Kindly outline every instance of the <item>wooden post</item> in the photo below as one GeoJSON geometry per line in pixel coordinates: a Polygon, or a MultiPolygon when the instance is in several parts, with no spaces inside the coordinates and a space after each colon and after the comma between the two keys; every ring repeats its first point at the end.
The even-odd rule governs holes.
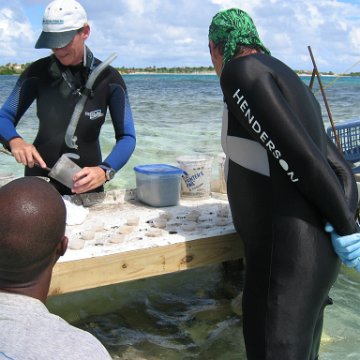
{"type": "Polygon", "coordinates": [[[309,87],[311,90],[312,90],[314,82],[314,81],[316,74],[315,69],[313,69],[312,75],[310,80],[309,87]]]}
{"type": "Polygon", "coordinates": [[[319,83],[319,85],[325,105],[330,121],[335,136],[335,140],[338,148],[341,153],[342,149],[337,131],[333,121],[332,115],[326,96],[322,83],[320,74],[317,67],[313,54],[310,46],[308,46],[308,48],[313,65],[313,70],[312,77],[309,86],[311,90],[313,85],[315,75],[316,75],[319,83]]]}

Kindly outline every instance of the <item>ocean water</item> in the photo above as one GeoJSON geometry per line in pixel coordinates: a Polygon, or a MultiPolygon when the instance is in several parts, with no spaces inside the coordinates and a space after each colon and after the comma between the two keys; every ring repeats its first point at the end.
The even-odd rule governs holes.
{"type": "MultiPolygon", "coordinates": [[[[241,316],[238,302],[234,301],[241,288],[241,273],[235,271],[225,274],[223,267],[219,265],[148,279],[141,280],[54,298],[49,301],[49,308],[77,326],[91,332],[101,340],[115,359],[164,359],[168,360],[185,359],[246,359],[241,333],[241,316]]],[[[137,147],[131,159],[106,188],[132,188],[136,185],[133,167],[140,164],[163,163],[176,165],[176,157],[183,155],[204,154],[213,157],[213,178],[218,176],[217,154],[221,153],[220,138],[223,103],[218,80],[215,75],[124,75],[127,84],[137,132],[137,147]]],[[[320,360],[360,359],[360,275],[344,267],[331,293],[334,304],[327,308],[320,360]]],[[[335,123],[360,117],[360,78],[348,77],[339,79],[332,77],[322,77],[332,117],[335,123]]],[[[32,106],[19,124],[19,132],[30,142],[35,136],[37,120],[34,106],[32,106]]],[[[22,176],[23,170],[11,157],[0,153],[1,174],[12,173],[15,177],[22,176]]],[[[108,119],[101,133],[101,144],[104,156],[110,151],[114,143],[111,123],[108,119]]],[[[0,105],[4,102],[18,76],[0,76],[0,105]]],[[[314,91],[323,109],[324,126],[328,127],[330,122],[318,85],[315,81],[314,91]]],[[[303,77],[304,82],[309,83],[310,77],[303,77]]]]}

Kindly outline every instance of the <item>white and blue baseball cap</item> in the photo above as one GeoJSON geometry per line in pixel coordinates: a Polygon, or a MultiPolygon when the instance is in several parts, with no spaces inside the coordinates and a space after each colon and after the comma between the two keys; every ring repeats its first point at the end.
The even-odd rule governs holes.
{"type": "Polygon", "coordinates": [[[81,29],[87,22],[87,15],[85,10],[81,4],[74,0],[56,0],[48,4],[45,10],[42,23],[43,30],[35,45],[36,49],[45,48],[53,49],[64,47],[70,43],[80,28],[81,29]]]}

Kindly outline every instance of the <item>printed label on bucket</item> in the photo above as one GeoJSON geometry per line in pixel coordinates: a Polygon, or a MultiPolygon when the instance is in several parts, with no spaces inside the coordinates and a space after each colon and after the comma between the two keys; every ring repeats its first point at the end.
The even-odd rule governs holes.
{"type": "Polygon", "coordinates": [[[200,187],[203,187],[204,185],[204,177],[205,175],[203,171],[201,171],[191,175],[190,175],[185,172],[183,176],[183,179],[185,183],[186,187],[190,192],[193,191],[194,191],[200,187]]]}
{"type": "Polygon", "coordinates": [[[176,159],[180,167],[184,172],[182,176],[181,187],[181,193],[183,196],[196,197],[205,197],[210,196],[211,188],[212,158],[202,157],[183,156],[176,159]]]}

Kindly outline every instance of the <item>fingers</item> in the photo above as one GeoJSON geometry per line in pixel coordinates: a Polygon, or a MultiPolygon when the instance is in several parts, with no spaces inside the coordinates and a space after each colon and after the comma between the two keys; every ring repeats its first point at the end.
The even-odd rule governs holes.
{"type": "Polygon", "coordinates": [[[360,257],[360,244],[356,244],[352,246],[346,248],[342,251],[339,251],[338,254],[348,261],[352,261],[357,258],[360,257]]]}
{"type": "Polygon", "coordinates": [[[351,261],[348,261],[344,262],[345,265],[349,267],[355,268],[356,271],[360,272],[360,257],[358,257],[351,261]]]}
{"type": "Polygon", "coordinates": [[[334,230],[333,226],[329,223],[326,223],[325,227],[325,231],[329,233],[333,232],[334,230]]]}
{"type": "Polygon", "coordinates": [[[72,190],[75,193],[83,193],[95,189],[99,187],[105,183],[105,175],[104,171],[100,168],[96,166],[97,167],[86,167],[74,175],[73,179],[74,183],[72,190]]]}
{"type": "Polygon", "coordinates": [[[35,152],[33,154],[33,158],[35,161],[33,162],[37,164],[42,168],[46,168],[47,166],[47,165],[41,156],[37,151],[35,148],[35,152]]]}
{"type": "Polygon", "coordinates": [[[351,260],[344,260],[343,262],[346,266],[350,267],[354,267],[359,266],[360,262],[360,257],[358,257],[354,259],[350,261],[351,260]]]}
{"type": "Polygon", "coordinates": [[[358,264],[355,266],[354,266],[357,271],[360,272],[360,258],[358,258],[358,264]]]}
{"type": "Polygon", "coordinates": [[[337,245],[345,249],[347,249],[350,247],[352,247],[352,249],[357,246],[358,248],[360,245],[360,233],[354,233],[354,234],[342,236],[334,236],[334,239],[337,245]]]}
{"type": "Polygon", "coordinates": [[[341,260],[345,265],[349,267],[353,267],[360,272],[360,233],[355,233],[350,235],[340,236],[333,230],[329,230],[333,227],[329,224],[326,224],[325,231],[331,232],[331,238],[334,249],[337,254],[341,260]]]}
{"type": "Polygon", "coordinates": [[[26,165],[31,168],[34,167],[36,162],[34,156],[37,152],[34,146],[30,146],[28,147],[23,149],[23,151],[19,154],[23,165],[26,165]]]}
{"type": "Polygon", "coordinates": [[[17,162],[22,164],[31,168],[38,164],[40,167],[45,168],[46,164],[39,153],[34,145],[28,143],[21,138],[17,138],[12,140],[9,144],[11,149],[11,151],[17,162]]]}
{"type": "Polygon", "coordinates": [[[360,234],[354,234],[346,236],[337,236],[333,243],[335,251],[343,263],[347,266],[356,268],[356,270],[360,272],[360,234]]]}

